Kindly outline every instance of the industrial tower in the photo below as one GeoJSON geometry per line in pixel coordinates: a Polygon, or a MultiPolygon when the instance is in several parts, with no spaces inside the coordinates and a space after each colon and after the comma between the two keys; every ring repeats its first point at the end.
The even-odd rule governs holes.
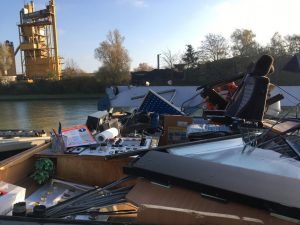
{"type": "Polygon", "coordinates": [[[34,1],[24,5],[24,8],[20,12],[20,24],[18,24],[21,56],[22,73],[25,73],[28,78],[33,79],[61,79],[61,61],[58,54],[58,47],[56,23],[56,17],[54,0],[50,0],[46,8],[35,12],[34,1]]]}

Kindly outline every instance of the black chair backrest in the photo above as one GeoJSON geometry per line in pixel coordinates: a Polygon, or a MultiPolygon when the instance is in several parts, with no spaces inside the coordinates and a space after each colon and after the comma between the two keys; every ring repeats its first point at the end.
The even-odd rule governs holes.
{"type": "Polygon", "coordinates": [[[264,115],[269,83],[270,83],[269,78],[265,77],[269,74],[272,73],[274,69],[273,64],[274,60],[272,56],[268,55],[262,55],[257,61],[254,66],[253,70],[246,76],[239,90],[234,94],[233,99],[228,105],[225,110],[225,116],[231,117],[235,117],[247,120],[262,121],[264,115]]]}
{"type": "Polygon", "coordinates": [[[248,74],[243,82],[242,86],[235,95],[231,103],[230,102],[225,110],[225,116],[231,117],[235,117],[247,120],[262,121],[264,115],[268,88],[270,82],[268,77],[262,76],[256,76],[253,74],[248,74]]]}

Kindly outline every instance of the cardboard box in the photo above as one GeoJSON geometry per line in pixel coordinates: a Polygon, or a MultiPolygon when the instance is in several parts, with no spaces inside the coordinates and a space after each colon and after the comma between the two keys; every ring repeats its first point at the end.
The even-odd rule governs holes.
{"type": "Polygon", "coordinates": [[[180,143],[188,141],[186,134],[186,132],[187,126],[193,122],[193,118],[189,116],[175,115],[165,115],[164,118],[164,134],[161,136],[159,144],[160,146],[169,144],[173,144],[180,143]]]}

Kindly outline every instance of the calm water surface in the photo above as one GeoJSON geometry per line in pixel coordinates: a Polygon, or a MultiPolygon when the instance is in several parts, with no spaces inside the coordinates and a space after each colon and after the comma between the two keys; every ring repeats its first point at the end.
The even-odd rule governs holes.
{"type": "Polygon", "coordinates": [[[57,129],[59,120],[62,123],[63,127],[69,127],[73,125],[85,123],[88,115],[92,113],[97,111],[97,99],[90,100],[84,99],[79,100],[43,100],[21,101],[14,101],[0,102],[0,129],[44,129],[45,131],[49,131],[53,128],[57,129]]]}
{"type": "MultiPolygon", "coordinates": [[[[21,101],[8,101],[0,102],[0,129],[43,129],[48,132],[55,128],[57,129],[59,120],[65,128],[69,127],[73,125],[81,124],[85,123],[88,115],[97,111],[97,99],[89,100],[83,99],[81,100],[43,100],[21,101]]],[[[296,113],[295,108],[288,107],[284,107],[280,116],[282,116],[289,112],[289,117],[294,117],[296,113]]]]}

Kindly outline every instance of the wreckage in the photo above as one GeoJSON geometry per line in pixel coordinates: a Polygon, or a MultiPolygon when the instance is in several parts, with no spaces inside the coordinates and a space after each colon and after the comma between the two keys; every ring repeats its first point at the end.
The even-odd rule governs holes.
{"type": "MultiPolygon", "coordinates": [[[[192,116],[160,95],[158,91],[149,90],[135,110],[130,112],[117,113],[105,111],[100,111],[88,116],[86,124],[64,129],[60,123],[58,129],[52,132],[51,143],[43,144],[6,160],[0,163],[0,215],[0,224],[172,224],[298,224],[300,219],[300,203],[298,199],[300,156],[299,138],[300,120],[283,116],[275,120],[265,118],[266,104],[276,102],[281,96],[268,100],[269,74],[273,61],[270,56],[264,56],[258,60],[253,71],[244,77],[231,102],[226,103],[224,110],[210,111],[204,112],[204,117],[192,116]],[[37,184],[28,176],[34,172],[34,180],[42,181],[38,175],[47,173],[52,179],[37,184]]],[[[204,86],[200,92],[212,98],[218,94],[204,86]]]]}

